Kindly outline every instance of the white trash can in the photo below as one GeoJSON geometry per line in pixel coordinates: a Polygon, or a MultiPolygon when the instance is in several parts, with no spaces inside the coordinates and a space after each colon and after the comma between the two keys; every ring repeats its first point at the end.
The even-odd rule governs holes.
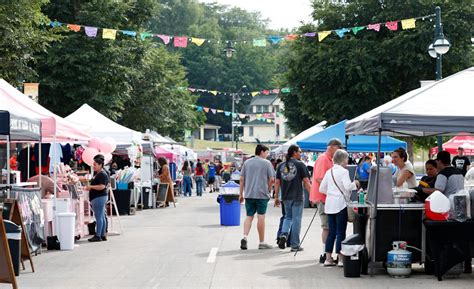
{"type": "Polygon", "coordinates": [[[60,250],[73,250],[74,246],[75,236],[75,221],[76,213],[59,213],[57,215],[58,229],[57,233],[60,244],[60,250]]]}

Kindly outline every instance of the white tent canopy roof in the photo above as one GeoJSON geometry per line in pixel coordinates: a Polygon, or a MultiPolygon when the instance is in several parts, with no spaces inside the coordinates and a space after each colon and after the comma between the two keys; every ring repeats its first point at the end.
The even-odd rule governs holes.
{"type": "Polygon", "coordinates": [[[383,130],[383,134],[423,136],[438,135],[451,135],[461,133],[474,133],[474,66],[429,85],[411,91],[354,119],[350,120],[346,123],[346,134],[350,135],[359,134],[378,134],[379,129],[383,130]]]}
{"type": "Polygon", "coordinates": [[[275,149],[272,151],[275,153],[286,153],[286,152],[291,145],[295,144],[299,141],[300,141],[321,131],[324,130],[324,126],[326,125],[327,121],[323,121],[305,130],[286,142],[275,149]]]}
{"type": "Polygon", "coordinates": [[[103,115],[87,104],[83,104],[81,107],[65,118],[66,119],[85,126],[87,127],[87,131],[93,136],[99,138],[111,137],[115,140],[117,144],[130,144],[134,141],[140,144],[142,137],[141,133],[128,128],[116,123],[103,115]]]}

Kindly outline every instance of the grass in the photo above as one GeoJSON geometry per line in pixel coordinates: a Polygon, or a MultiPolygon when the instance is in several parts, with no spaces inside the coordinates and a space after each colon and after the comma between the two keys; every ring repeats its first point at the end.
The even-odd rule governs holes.
{"type": "MultiPolygon", "coordinates": [[[[219,142],[215,141],[195,140],[194,141],[194,146],[191,146],[191,143],[186,143],[186,146],[189,147],[195,151],[203,151],[209,149],[207,148],[218,150],[220,150],[224,148],[231,148],[232,146],[232,142],[228,141],[219,142]]],[[[254,154],[256,144],[250,143],[243,143],[239,142],[238,144],[238,148],[244,152],[248,154],[254,154]]]]}

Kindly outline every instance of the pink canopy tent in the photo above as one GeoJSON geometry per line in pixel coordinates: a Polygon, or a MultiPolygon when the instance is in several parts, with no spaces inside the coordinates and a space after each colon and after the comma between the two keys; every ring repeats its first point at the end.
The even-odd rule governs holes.
{"type": "Polygon", "coordinates": [[[83,128],[53,113],[31,99],[19,91],[4,80],[0,78],[0,109],[8,110],[9,108],[24,112],[33,118],[41,119],[41,128],[42,142],[53,142],[54,138],[58,142],[72,142],[70,141],[84,142],[90,140],[91,136],[85,132],[83,128]]]}
{"type": "MultiPolygon", "coordinates": [[[[443,145],[443,150],[445,150],[449,152],[449,153],[453,155],[458,155],[457,150],[459,147],[463,147],[465,155],[469,155],[470,156],[474,155],[474,136],[463,135],[459,135],[454,137],[445,143],[443,145]]],[[[438,150],[438,147],[435,147],[430,150],[430,154],[433,155],[437,154],[438,150]]]]}
{"type": "Polygon", "coordinates": [[[179,156],[174,152],[158,146],[156,146],[154,150],[154,154],[156,158],[163,157],[167,159],[168,159],[169,162],[175,162],[177,161],[179,156]]]}

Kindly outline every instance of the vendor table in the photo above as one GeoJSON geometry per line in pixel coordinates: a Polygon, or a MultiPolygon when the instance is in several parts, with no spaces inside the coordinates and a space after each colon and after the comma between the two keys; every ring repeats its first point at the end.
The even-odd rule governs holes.
{"type": "Polygon", "coordinates": [[[424,224],[426,228],[427,238],[431,249],[431,253],[434,263],[435,274],[439,281],[441,281],[444,274],[455,265],[469,259],[474,256],[474,250],[471,250],[474,244],[474,220],[469,220],[464,222],[450,221],[437,221],[425,220],[424,224]]]}

